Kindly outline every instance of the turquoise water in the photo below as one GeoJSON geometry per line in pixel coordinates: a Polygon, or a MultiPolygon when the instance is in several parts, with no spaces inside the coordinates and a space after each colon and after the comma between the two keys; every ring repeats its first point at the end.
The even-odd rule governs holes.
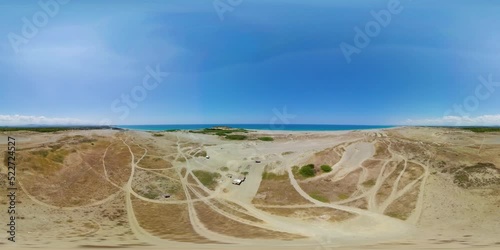
{"type": "Polygon", "coordinates": [[[228,126],[234,128],[239,128],[251,130],[275,130],[298,131],[331,131],[354,130],[377,129],[390,128],[395,126],[362,125],[321,125],[299,124],[278,125],[262,124],[180,124],[178,125],[119,125],[116,127],[120,128],[133,130],[154,131],[172,130],[176,129],[183,130],[194,130],[199,129],[210,128],[216,126],[228,126]]]}

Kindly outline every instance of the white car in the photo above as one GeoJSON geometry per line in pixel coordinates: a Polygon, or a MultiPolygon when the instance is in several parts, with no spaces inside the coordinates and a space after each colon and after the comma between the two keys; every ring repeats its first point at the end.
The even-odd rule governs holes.
{"type": "Polygon", "coordinates": [[[237,178],[232,181],[232,184],[239,185],[244,181],[246,180],[246,177],[245,176],[241,176],[237,178]]]}

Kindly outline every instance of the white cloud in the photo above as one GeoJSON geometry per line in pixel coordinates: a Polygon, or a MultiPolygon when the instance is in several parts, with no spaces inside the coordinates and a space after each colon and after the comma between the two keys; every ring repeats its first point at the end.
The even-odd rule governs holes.
{"type": "Polygon", "coordinates": [[[37,116],[15,115],[0,115],[0,126],[9,126],[32,125],[77,125],[88,124],[88,122],[79,119],[69,118],[51,118],[43,116],[37,116]]]}
{"type": "Polygon", "coordinates": [[[440,118],[424,119],[419,119],[415,120],[409,119],[402,123],[405,125],[418,125],[453,126],[500,126],[500,113],[495,115],[486,115],[474,117],[462,116],[445,116],[440,118]]]}

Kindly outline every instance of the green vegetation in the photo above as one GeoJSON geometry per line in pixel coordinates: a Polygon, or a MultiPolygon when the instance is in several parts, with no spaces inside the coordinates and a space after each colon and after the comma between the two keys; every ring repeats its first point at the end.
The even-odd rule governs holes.
{"type": "Polygon", "coordinates": [[[152,199],[152,200],[158,198],[159,195],[160,197],[160,193],[158,191],[156,186],[151,184],[146,186],[146,192],[141,192],[141,193],[145,198],[152,199]]]}
{"type": "Polygon", "coordinates": [[[243,140],[247,139],[247,136],[243,135],[226,135],[225,138],[231,140],[243,140]]]}
{"type": "Polygon", "coordinates": [[[315,175],[315,173],[314,164],[309,164],[301,167],[299,171],[299,174],[307,178],[316,176],[315,175]]]}
{"type": "Polygon", "coordinates": [[[371,180],[368,180],[362,183],[363,186],[368,188],[374,186],[376,183],[374,179],[369,179],[371,180]]]}
{"type": "Polygon", "coordinates": [[[481,133],[496,132],[500,132],[500,127],[463,127],[462,129],[471,131],[477,133],[481,133]]]}
{"type": "Polygon", "coordinates": [[[287,155],[292,154],[295,152],[289,151],[285,152],[283,152],[282,155],[287,155]]]}
{"type": "Polygon", "coordinates": [[[49,155],[49,151],[47,150],[39,150],[37,151],[31,151],[32,154],[37,155],[44,157],[47,157],[49,155]]]}
{"type": "Polygon", "coordinates": [[[225,172],[229,170],[229,168],[225,166],[223,167],[221,167],[220,170],[225,172]]]}
{"type": "Polygon", "coordinates": [[[396,212],[390,212],[385,215],[387,215],[394,218],[402,220],[406,220],[407,216],[396,212]]]}
{"type": "Polygon", "coordinates": [[[320,166],[321,170],[324,172],[330,172],[332,171],[332,167],[328,165],[325,164],[325,165],[320,166]]]}
{"type": "Polygon", "coordinates": [[[214,127],[212,128],[207,128],[200,130],[190,130],[189,132],[193,133],[208,134],[223,136],[227,139],[232,140],[243,140],[247,139],[247,136],[243,135],[237,135],[232,133],[248,133],[248,131],[244,129],[238,129],[227,127],[214,127]]]}
{"type": "Polygon", "coordinates": [[[247,133],[248,131],[244,129],[238,129],[226,127],[216,127],[212,128],[207,128],[200,130],[190,130],[189,132],[193,133],[210,134],[216,134],[222,136],[224,136],[228,134],[240,132],[241,133],[247,133]]]}
{"type": "Polygon", "coordinates": [[[44,158],[46,158],[54,162],[61,163],[63,163],[65,158],[71,151],[60,149],[60,145],[55,145],[51,150],[41,149],[42,150],[31,151],[30,153],[33,155],[40,156],[44,158]]]}
{"type": "Polygon", "coordinates": [[[246,176],[250,173],[247,171],[245,171],[241,173],[242,175],[246,176]]]}
{"type": "Polygon", "coordinates": [[[309,194],[311,198],[315,199],[321,202],[328,203],[329,201],[330,200],[326,197],[322,195],[317,192],[312,192],[314,193],[309,194]]]}
{"type": "Polygon", "coordinates": [[[459,186],[463,188],[474,188],[500,184],[500,169],[496,168],[495,164],[489,163],[478,163],[471,166],[464,166],[450,169],[450,173],[454,174],[454,183],[459,186]]]}
{"type": "Polygon", "coordinates": [[[259,137],[258,139],[262,141],[274,141],[274,138],[270,137],[259,137]]]}
{"type": "Polygon", "coordinates": [[[341,193],[341,194],[338,195],[339,200],[344,200],[349,198],[349,195],[341,193]]]}
{"type": "Polygon", "coordinates": [[[63,163],[65,158],[65,154],[60,152],[59,153],[51,154],[50,160],[51,158],[51,160],[59,163],[63,163]]]}
{"type": "Polygon", "coordinates": [[[153,136],[157,137],[161,137],[165,135],[158,133],[154,133],[153,136]]]}
{"type": "Polygon", "coordinates": [[[288,179],[288,175],[284,174],[283,175],[279,175],[275,173],[269,172],[264,171],[262,174],[262,179],[265,180],[283,180],[288,179]]]}
{"type": "Polygon", "coordinates": [[[167,130],[164,130],[164,132],[176,132],[181,130],[179,129],[171,129],[167,130]]]}
{"type": "Polygon", "coordinates": [[[194,170],[193,173],[200,182],[205,186],[211,189],[214,189],[217,184],[217,179],[218,179],[222,176],[218,173],[210,172],[202,170],[194,170]]]}

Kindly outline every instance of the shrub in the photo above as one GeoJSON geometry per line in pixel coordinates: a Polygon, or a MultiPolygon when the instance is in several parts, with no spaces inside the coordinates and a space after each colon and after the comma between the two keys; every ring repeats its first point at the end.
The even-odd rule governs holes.
{"type": "Polygon", "coordinates": [[[375,185],[376,183],[374,179],[369,179],[371,180],[368,180],[362,183],[363,186],[366,187],[371,187],[375,185]]]}
{"type": "Polygon", "coordinates": [[[477,133],[481,133],[496,132],[500,132],[500,127],[464,127],[463,129],[471,131],[477,133]]]}
{"type": "Polygon", "coordinates": [[[281,180],[286,179],[289,177],[285,174],[281,175],[275,174],[277,173],[268,172],[264,171],[262,174],[262,179],[265,180],[281,180]]]}
{"type": "Polygon", "coordinates": [[[163,134],[155,133],[154,132],[153,136],[158,137],[165,136],[163,134]]]}
{"type": "Polygon", "coordinates": [[[322,195],[316,192],[312,193],[310,195],[311,199],[312,198],[322,202],[328,203],[329,201],[330,200],[326,197],[325,197],[322,195]]]}
{"type": "Polygon", "coordinates": [[[320,167],[323,172],[331,172],[332,170],[332,168],[328,165],[323,165],[320,167]]]}
{"type": "Polygon", "coordinates": [[[53,161],[60,163],[63,163],[65,158],[65,155],[63,154],[54,154],[56,155],[52,155],[52,157],[51,157],[53,161]]]}
{"type": "Polygon", "coordinates": [[[225,167],[221,167],[220,170],[223,171],[227,171],[230,169],[228,167],[224,166],[225,167]]]}
{"type": "Polygon", "coordinates": [[[194,170],[193,173],[200,182],[205,186],[213,190],[217,183],[217,179],[218,179],[222,176],[218,173],[216,173],[200,170],[194,170]]]}
{"type": "Polygon", "coordinates": [[[306,178],[315,176],[315,173],[314,164],[307,164],[309,165],[305,165],[300,168],[299,172],[303,177],[307,177],[306,178]]]}
{"type": "Polygon", "coordinates": [[[247,139],[247,136],[243,135],[226,135],[225,138],[231,140],[243,140],[247,139]]]}
{"type": "Polygon", "coordinates": [[[32,151],[31,153],[35,155],[38,155],[43,157],[47,157],[49,153],[47,150],[39,150],[37,151],[32,151]]]}
{"type": "Polygon", "coordinates": [[[349,195],[341,193],[341,194],[338,195],[338,197],[340,200],[344,200],[349,198],[349,195]]]}
{"type": "Polygon", "coordinates": [[[270,137],[259,137],[258,139],[262,141],[274,141],[274,138],[270,137]]]}

